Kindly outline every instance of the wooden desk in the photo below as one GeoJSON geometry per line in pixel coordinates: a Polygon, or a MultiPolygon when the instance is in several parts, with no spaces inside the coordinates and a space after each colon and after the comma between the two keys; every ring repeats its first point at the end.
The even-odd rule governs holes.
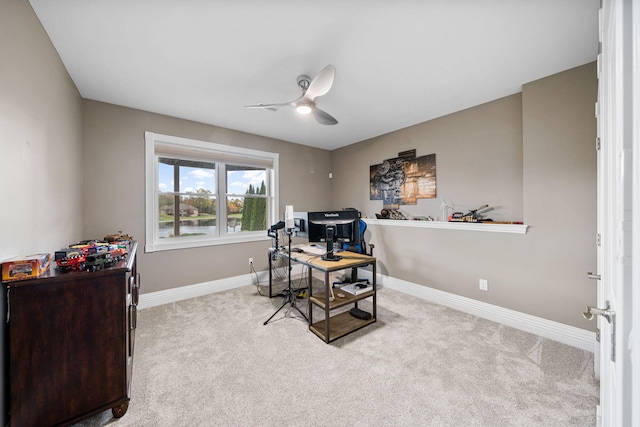
{"type": "MultiPolygon", "coordinates": [[[[377,296],[376,283],[376,257],[350,252],[342,252],[336,253],[343,258],[338,261],[326,261],[317,255],[300,252],[291,252],[291,260],[304,265],[309,268],[308,281],[309,311],[309,329],[322,339],[328,343],[370,324],[376,322],[376,300],[377,296]],[[351,268],[367,266],[372,264],[373,272],[373,290],[359,295],[353,295],[346,292],[341,292],[346,296],[340,297],[336,296],[334,300],[330,301],[331,286],[330,273],[351,268]],[[348,311],[331,316],[332,310],[351,304],[357,307],[358,301],[371,297],[373,306],[371,319],[365,320],[352,316],[348,311]],[[314,269],[324,273],[325,292],[317,295],[312,295],[312,273],[314,269]],[[313,323],[313,309],[314,305],[324,310],[325,315],[323,320],[313,323]]],[[[289,255],[285,253],[281,256],[287,257],[289,255]]]]}

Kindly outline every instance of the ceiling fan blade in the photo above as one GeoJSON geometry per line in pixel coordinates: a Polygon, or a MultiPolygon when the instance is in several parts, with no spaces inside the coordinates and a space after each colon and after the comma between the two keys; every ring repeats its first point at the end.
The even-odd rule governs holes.
{"type": "Polygon", "coordinates": [[[248,108],[257,108],[264,109],[272,111],[277,111],[281,107],[296,107],[299,101],[303,100],[306,97],[303,95],[298,98],[292,101],[284,103],[263,104],[261,103],[254,105],[247,105],[243,107],[248,108]]]}
{"type": "Polygon", "coordinates": [[[317,97],[325,95],[331,88],[333,84],[335,77],[335,67],[331,65],[326,65],[311,82],[305,94],[305,97],[311,100],[317,97]]]}
{"type": "Polygon", "coordinates": [[[280,106],[286,105],[288,104],[257,104],[255,105],[247,105],[243,107],[248,108],[254,108],[268,110],[273,111],[277,111],[280,106]]]}
{"type": "Polygon", "coordinates": [[[326,125],[334,125],[338,123],[338,121],[332,116],[324,111],[317,108],[313,108],[312,111],[313,114],[315,119],[321,124],[326,125]]]}

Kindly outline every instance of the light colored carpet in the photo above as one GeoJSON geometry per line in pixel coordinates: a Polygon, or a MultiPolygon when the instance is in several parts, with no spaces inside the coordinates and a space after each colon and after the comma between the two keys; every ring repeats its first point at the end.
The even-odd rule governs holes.
{"type": "MultiPolygon", "coordinates": [[[[327,345],[311,332],[296,310],[284,309],[267,325],[262,324],[282,303],[281,297],[270,299],[258,294],[256,286],[247,286],[198,298],[139,311],[131,402],[127,413],[117,421],[108,410],[75,426],[482,426],[595,426],[598,385],[593,373],[593,354],[391,290],[383,288],[378,292],[378,322],[327,345]]],[[[306,313],[306,300],[301,300],[301,308],[306,313]]]]}

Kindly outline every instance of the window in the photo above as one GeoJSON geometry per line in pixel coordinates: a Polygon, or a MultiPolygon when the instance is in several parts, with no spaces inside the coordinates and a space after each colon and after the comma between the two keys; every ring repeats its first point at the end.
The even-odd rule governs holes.
{"type": "Polygon", "coordinates": [[[278,154],[237,147],[145,132],[146,184],[146,243],[145,248],[146,252],[262,240],[268,239],[266,231],[269,225],[277,221],[277,198],[278,154]]]}

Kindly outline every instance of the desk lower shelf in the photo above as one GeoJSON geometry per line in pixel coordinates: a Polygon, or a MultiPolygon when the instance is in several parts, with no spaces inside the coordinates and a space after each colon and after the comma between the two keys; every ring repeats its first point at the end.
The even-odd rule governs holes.
{"type": "Polygon", "coordinates": [[[332,316],[328,319],[316,322],[311,325],[309,329],[326,342],[327,340],[325,333],[326,327],[326,321],[330,319],[329,328],[330,342],[342,337],[356,330],[375,322],[377,320],[373,317],[367,320],[360,319],[353,316],[347,311],[332,316]]]}
{"type": "MultiPolygon", "coordinates": [[[[338,287],[338,289],[334,289],[334,295],[336,295],[334,301],[329,301],[329,306],[330,310],[346,305],[351,304],[369,297],[373,296],[374,292],[373,290],[361,294],[355,295],[349,293],[345,291],[341,291],[338,287]],[[345,297],[338,297],[337,294],[343,294],[345,297]]],[[[325,293],[318,293],[313,295],[310,299],[312,303],[321,308],[325,310],[325,300],[326,298],[325,293]]]]}

